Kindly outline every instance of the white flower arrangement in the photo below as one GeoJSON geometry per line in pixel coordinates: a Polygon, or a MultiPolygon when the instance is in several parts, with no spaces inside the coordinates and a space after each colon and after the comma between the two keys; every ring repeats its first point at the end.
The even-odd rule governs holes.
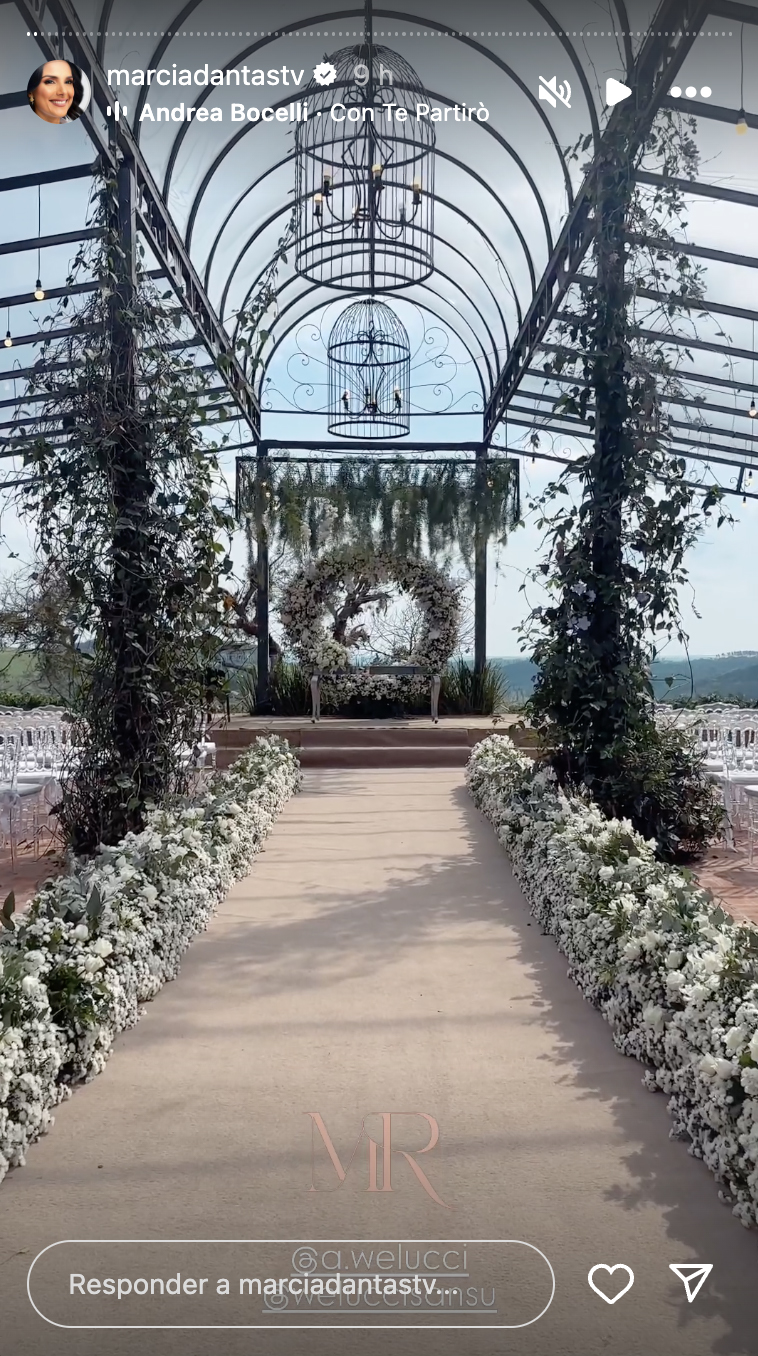
{"type": "Polygon", "coordinates": [[[26,1148],[52,1126],[54,1107],[69,1094],[72,1083],[93,1078],[105,1065],[117,1034],[138,1021],[141,1006],[178,973],[183,952],[208,921],[234,881],[247,873],[282,807],[300,785],[300,767],[286,740],[261,738],[225,773],[217,775],[197,801],[151,812],[143,832],[130,834],[115,847],[102,847],[92,860],[74,859],[69,873],[47,881],[38,892],[28,910],[0,940],[0,1181],[11,1167],[24,1164],[26,1148]]]}
{"type": "Polygon", "coordinates": [[[294,575],[285,589],[279,614],[286,641],[307,673],[321,673],[328,678],[322,692],[329,694],[328,674],[340,673],[338,692],[340,701],[357,695],[376,698],[398,695],[400,691],[411,697],[428,691],[428,678],[441,674],[457,645],[461,613],[461,588],[431,561],[404,557],[355,545],[329,551],[294,575]],[[408,662],[423,670],[418,676],[371,675],[350,666],[350,650],[328,634],[325,625],[326,604],[338,587],[349,583],[359,573],[378,585],[394,582],[402,592],[412,596],[425,618],[418,646],[408,662]]]}
{"type": "Polygon", "coordinates": [[[563,794],[549,773],[536,770],[504,736],[491,736],[475,747],[466,770],[472,798],[492,824],[508,854],[532,913],[553,936],[567,959],[571,977],[609,1023],[616,1048],[646,1065],[645,1086],[668,1094],[673,1136],[689,1140],[690,1153],[702,1159],[715,1175],[723,1197],[746,1227],[758,1223],[758,928],[733,922],[688,872],[656,861],[655,844],[637,835],[629,821],[608,820],[594,803],[563,794]]]}

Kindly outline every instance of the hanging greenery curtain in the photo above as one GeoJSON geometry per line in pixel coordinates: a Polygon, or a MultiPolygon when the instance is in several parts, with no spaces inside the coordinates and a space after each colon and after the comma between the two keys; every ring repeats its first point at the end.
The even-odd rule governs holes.
{"type": "Polygon", "coordinates": [[[332,546],[355,540],[403,556],[445,556],[457,551],[468,566],[472,563],[477,526],[487,539],[503,545],[520,518],[519,462],[500,456],[477,466],[471,461],[436,463],[413,462],[400,456],[390,463],[358,458],[312,464],[242,461],[238,462],[237,507],[240,518],[254,511],[256,491],[265,497],[270,537],[300,553],[317,553],[327,536],[332,546]]]}

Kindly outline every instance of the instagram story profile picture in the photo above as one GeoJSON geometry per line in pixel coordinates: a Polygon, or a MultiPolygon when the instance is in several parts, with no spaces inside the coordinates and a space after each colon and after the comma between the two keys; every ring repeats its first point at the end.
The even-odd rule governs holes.
{"type": "Polygon", "coordinates": [[[30,77],[27,86],[27,96],[32,112],[43,121],[55,124],[68,123],[77,120],[88,104],[91,96],[91,87],[88,79],[74,63],[61,59],[48,61],[36,69],[30,77]]]}

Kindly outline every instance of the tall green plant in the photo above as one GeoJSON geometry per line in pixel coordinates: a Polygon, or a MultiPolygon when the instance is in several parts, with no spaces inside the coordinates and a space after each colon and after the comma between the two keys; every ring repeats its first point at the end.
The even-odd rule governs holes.
{"type": "Polygon", "coordinates": [[[672,453],[665,400],[681,386],[662,341],[648,339],[653,314],[663,318],[662,331],[689,314],[686,302],[703,297],[702,274],[688,257],[666,248],[683,221],[683,200],[674,180],[696,172],[697,152],[687,124],[671,115],[662,115],[638,155],[630,155],[621,132],[609,138],[594,180],[596,231],[591,270],[582,281],[577,309],[566,323],[559,350],[544,369],[549,376],[572,374],[576,382],[556,404],[560,411],[589,419],[595,445],[561,474],[539,504],[539,525],[546,530],[548,550],[539,570],[550,600],[532,611],[526,631],[539,672],[527,711],[550,745],[554,764],[563,780],[583,781],[604,804],[619,806],[630,738],[654,743],[649,666],[660,638],[682,638],[677,593],[687,578],[685,556],[718,498],[718,490],[701,490],[689,482],[685,459],[672,453]],[[636,174],[642,162],[662,175],[659,185],[650,191],[637,185],[636,174]]]}
{"type": "Polygon", "coordinates": [[[72,601],[78,632],[94,636],[94,651],[79,689],[78,758],[70,773],[59,814],[68,845],[83,853],[143,826],[145,807],[187,787],[187,752],[206,701],[209,670],[218,646],[219,576],[232,567],[225,541],[233,523],[214,501],[215,449],[200,436],[206,382],[183,352],[181,318],[135,264],[136,286],[118,225],[118,184],[110,179],[100,185],[91,223],[100,232],[97,244],[80,249],[67,284],[91,280],[95,286],[72,316],[65,297],[51,325],[54,331],[64,318],[68,333],[44,342],[28,386],[35,399],[23,456],[30,478],[22,493],[22,508],[34,518],[40,558],[62,580],[72,601]]]}

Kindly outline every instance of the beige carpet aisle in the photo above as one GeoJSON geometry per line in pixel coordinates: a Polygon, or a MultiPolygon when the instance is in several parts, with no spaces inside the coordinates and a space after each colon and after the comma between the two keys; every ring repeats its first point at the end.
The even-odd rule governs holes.
{"type": "MultiPolygon", "coordinates": [[[[492,831],[470,805],[459,771],[403,770],[388,772],[310,772],[302,793],[287,808],[249,879],[235,887],[211,927],[186,956],[181,975],[150,1005],[137,1029],[122,1036],[106,1072],[59,1110],[56,1127],[0,1189],[0,1349],[16,1356],[177,1356],[237,1356],[250,1351],[297,1356],[524,1353],[528,1356],[700,1356],[756,1352],[756,1237],[743,1230],[721,1203],[708,1172],[670,1139],[665,1102],[642,1089],[639,1067],[614,1053],[607,1029],[566,978],[564,960],[530,918],[492,831]],[[39,1250],[58,1239],[310,1238],[521,1239],[545,1252],[556,1272],[555,1302],[538,1324],[509,1332],[106,1332],[54,1329],[34,1313],[26,1297],[26,1269],[39,1250]],[[311,1191],[311,1111],[320,1114],[346,1167],[364,1115],[424,1112],[440,1124],[441,1144],[417,1161],[450,1211],[430,1199],[399,1152],[393,1155],[392,1192],[368,1191],[368,1153],[362,1145],[342,1187],[322,1147],[314,1156],[317,1191],[311,1191]],[[586,1273],[597,1262],[628,1264],[635,1271],[635,1287],[612,1308],[589,1290],[586,1273]],[[692,1260],[714,1263],[712,1277],[691,1306],[667,1264],[692,1260]]],[[[392,1122],[395,1149],[423,1147],[422,1121],[408,1117],[392,1122]]],[[[36,1299],[51,1312],[57,1299],[41,1262],[36,1299]]],[[[99,1275],[119,1274],[105,1249],[99,1275]]],[[[257,1275],[252,1259],[244,1270],[230,1266],[229,1275],[257,1275]]],[[[183,1273],[208,1275],[188,1262],[183,1273]]]]}

